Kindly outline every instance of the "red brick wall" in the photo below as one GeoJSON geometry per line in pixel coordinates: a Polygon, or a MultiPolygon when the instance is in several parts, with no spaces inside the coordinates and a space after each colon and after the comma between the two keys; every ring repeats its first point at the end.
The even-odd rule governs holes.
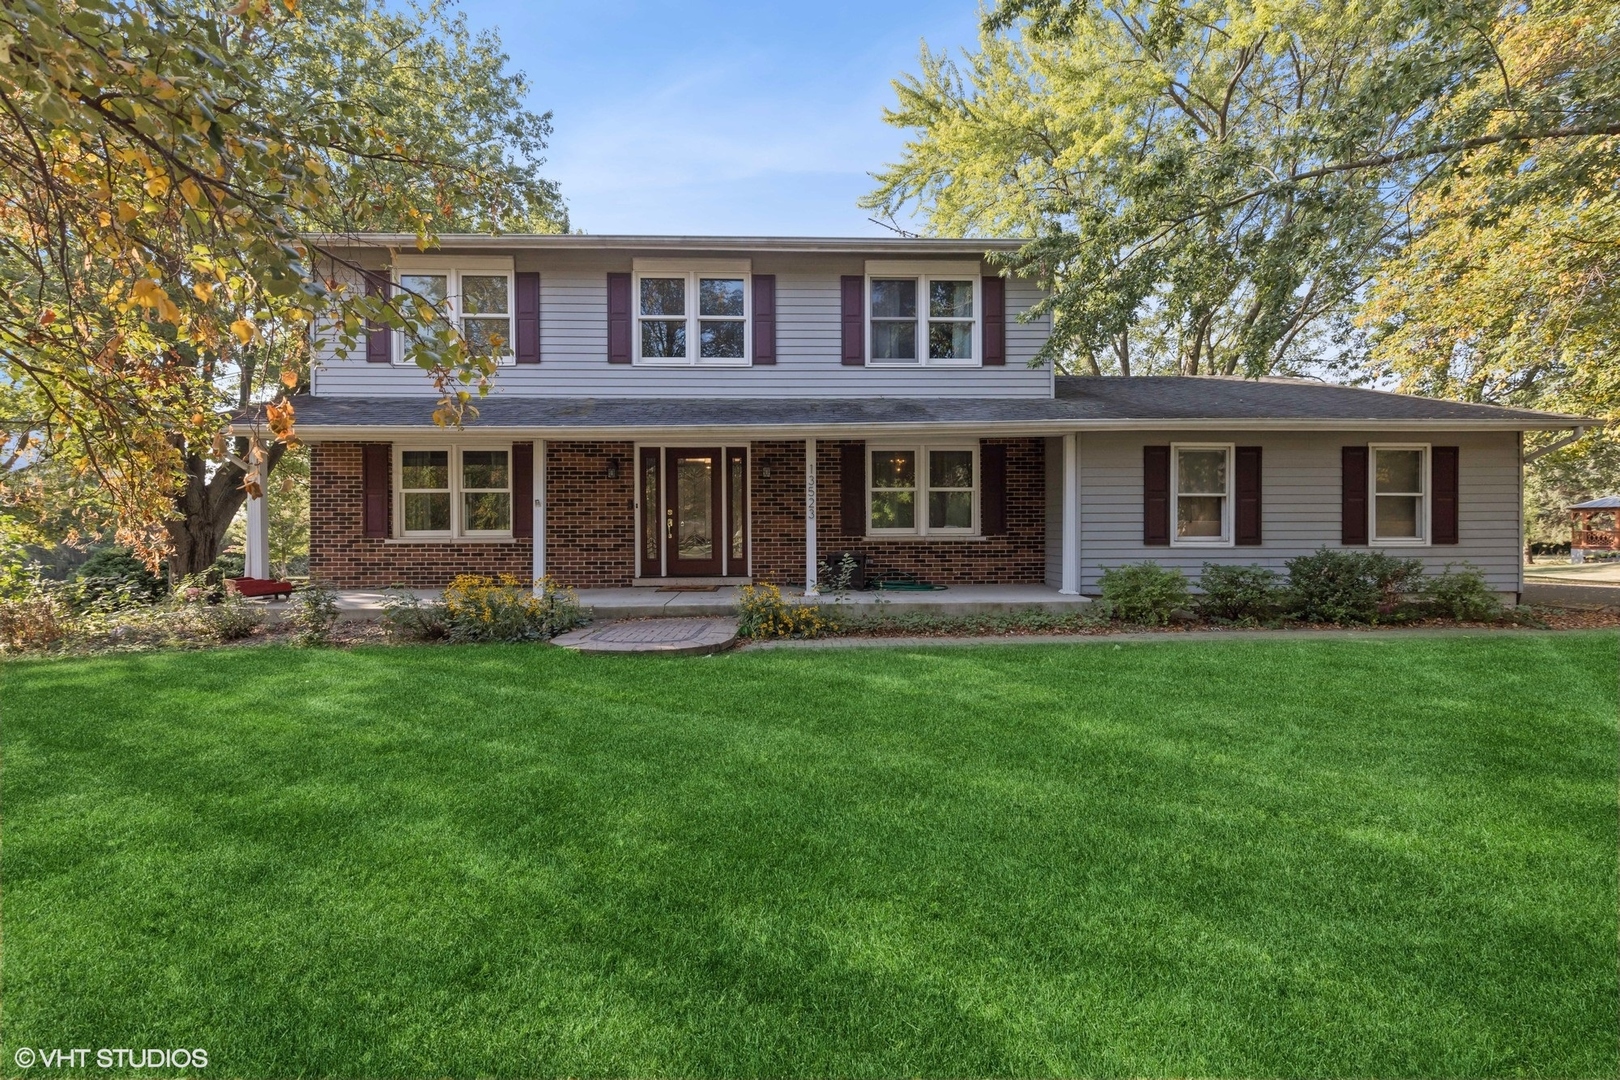
{"type": "MultiPolygon", "coordinates": [[[[818,444],[818,553],[822,559],[839,550],[867,551],[872,571],[904,571],[941,584],[1040,584],[1045,576],[1044,449],[1040,439],[989,440],[1007,445],[1008,535],[978,539],[870,539],[842,535],[840,442],[818,444]]],[[[361,518],[361,449],[359,443],[322,443],[312,447],[311,520],[311,573],[344,588],[378,588],[396,584],[419,588],[442,588],[456,573],[531,573],[531,542],[388,542],[364,537],[361,518]]],[[[628,586],[635,573],[635,461],[631,442],[547,442],[547,572],[562,582],[580,588],[628,586]],[[607,477],[610,462],[616,462],[618,478],[607,477]]],[[[804,581],[804,442],[796,441],[753,442],[750,452],[752,570],[754,579],[799,587],[804,581]]]]}
{"type": "MultiPolygon", "coordinates": [[[[310,575],[343,588],[383,588],[396,585],[414,588],[441,588],[459,573],[495,574],[504,572],[526,577],[532,572],[532,542],[528,540],[481,542],[395,542],[363,536],[361,443],[314,443],[311,448],[311,486],[310,575]]],[[[392,529],[393,504],[389,499],[390,533],[392,529]]]]}
{"type": "MultiPolygon", "coordinates": [[[[939,584],[1041,584],[1045,578],[1045,449],[1041,439],[995,439],[982,441],[1007,446],[1007,535],[981,538],[877,539],[843,535],[841,508],[841,442],[820,441],[817,448],[818,556],[823,562],[834,552],[849,550],[867,553],[869,572],[902,571],[939,584]]],[[[753,571],[755,579],[802,587],[805,574],[803,441],[753,443],[753,571]],[[761,474],[767,466],[772,472],[768,479],[761,474]]]]}
{"type": "Polygon", "coordinates": [[[547,575],[575,588],[628,587],[635,572],[635,476],[634,448],[632,442],[546,442],[547,548],[547,575]],[[617,464],[617,479],[606,476],[611,462],[617,464]]]}

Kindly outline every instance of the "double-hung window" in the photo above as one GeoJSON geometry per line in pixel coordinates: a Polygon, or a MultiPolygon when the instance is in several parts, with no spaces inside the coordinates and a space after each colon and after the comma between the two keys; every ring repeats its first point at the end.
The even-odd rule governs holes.
{"type": "Polygon", "coordinates": [[[399,448],[396,467],[399,478],[399,508],[400,534],[405,538],[492,537],[511,535],[512,506],[511,455],[510,447],[456,447],[442,448],[399,448]]]}
{"type": "Polygon", "coordinates": [[[1429,469],[1428,447],[1424,445],[1369,446],[1373,502],[1371,538],[1374,543],[1420,544],[1428,542],[1426,530],[1429,469]]]}
{"type": "Polygon", "coordinates": [[[634,296],[636,360],[641,364],[680,365],[745,365],[750,362],[750,263],[746,260],[669,260],[639,259],[635,261],[634,296]]]}
{"type": "Polygon", "coordinates": [[[977,263],[944,263],[871,261],[867,263],[867,354],[874,365],[972,365],[982,361],[978,355],[979,269],[977,263]]]}
{"type": "Polygon", "coordinates": [[[1177,445],[1172,448],[1172,485],[1175,521],[1172,543],[1178,546],[1218,546],[1232,544],[1232,445],[1177,445]]]}
{"type": "MultiPolygon", "coordinates": [[[[395,300],[400,303],[417,305],[418,314],[424,307],[435,315],[429,322],[429,334],[454,329],[474,355],[492,356],[499,365],[514,363],[514,277],[510,258],[446,258],[439,260],[403,255],[394,267],[395,300]]],[[[409,346],[403,333],[395,333],[394,362],[406,363],[409,346]]]]}
{"type": "Polygon", "coordinates": [[[967,535],[977,531],[977,449],[973,446],[931,445],[888,446],[868,449],[868,533],[875,535],[967,535]]]}

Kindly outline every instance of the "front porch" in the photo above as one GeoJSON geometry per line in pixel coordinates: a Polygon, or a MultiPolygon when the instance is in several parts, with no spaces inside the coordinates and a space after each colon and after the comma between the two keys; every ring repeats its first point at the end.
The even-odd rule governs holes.
{"type": "MultiPolygon", "coordinates": [[[[840,598],[824,594],[810,602],[838,605],[861,615],[930,613],[945,616],[1003,614],[1032,611],[1060,614],[1080,611],[1092,600],[1043,585],[964,585],[923,593],[854,591],[840,598]]],[[[595,588],[579,590],[580,604],[591,611],[593,623],[628,618],[716,616],[734,612],[740,591],[738,586],[723,586],[706,592],[666,591],[658,587],[595,588]]],[[[350,588],[338,592],[339,619],[343,621],[363,621],[381,617],[386,591],[350,588]]],[[[290,608],[290,601],[258,600],[279,617],[290,608]]],[[[803,602],[802,589],[784,589],[784,599],[803,602]]],[[[440,590],[411,590],[424,599],[439,599],[440,590]]]]}

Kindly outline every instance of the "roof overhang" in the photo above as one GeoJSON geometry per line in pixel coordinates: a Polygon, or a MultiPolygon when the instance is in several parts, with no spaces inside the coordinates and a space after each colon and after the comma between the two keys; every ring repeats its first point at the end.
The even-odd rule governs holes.
{"type": "MultiPolygon", "coordinates": [[[[442,234],[435,237],[432,250],[639,251],[716,251],[851,254],[979,255],[989,252],[1017,251],[1027,241],[1002,238],[706,236],[562,234],[442,234]]],[[[412,233],[305,234],[309,243],[328,248],[418,250],[418,237],[412,233]]]]}

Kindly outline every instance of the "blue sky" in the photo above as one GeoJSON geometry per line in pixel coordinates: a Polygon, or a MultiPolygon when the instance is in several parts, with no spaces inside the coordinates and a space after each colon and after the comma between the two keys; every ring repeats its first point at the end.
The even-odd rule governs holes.
{"type": "Polygon", "coordinates": [[[916,68],[920,43],[956,49],[973,43],[979,14],[974,0],[783,3],[652,2],[648,0],[516,3],[462,0],[472,26],[498,28],[513,67],[526,71],[532,83],[531,108],[554,111],[554,134],[544,172],[561,183],[574,227],[592,233],[882,235],[854,202],[872,187],[869,174],[896,157],[904,135],[882,122],[882,109],[895,101],[890,80],[916,68]]]}

